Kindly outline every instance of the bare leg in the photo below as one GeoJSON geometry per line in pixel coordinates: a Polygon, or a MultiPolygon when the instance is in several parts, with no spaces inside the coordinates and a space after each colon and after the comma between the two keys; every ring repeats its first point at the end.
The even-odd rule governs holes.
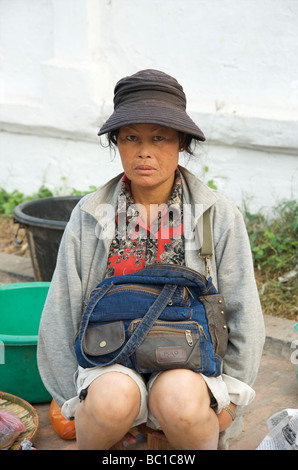
{"type": "Polygon", "coordinates": [[[219,430],[219,422],[216,414],[210,407],[210,398],[207,386],[202,377],[198,374],[189,370],[181,369],[164,371],[156,380],[152,387],[149,398],[149,406],[159,423],[170,444],[177,450],[196,450],[194,449],[216,450],[218,446],[219,430]]]}
{"type": "Polygon", "coordinates": [[[76,426],[77,446],[79,450],[84,449],[105,450],[109,449],[123,437],[128,432],[135,420],[139,412],[140,406],[140,392],[136,383],[128,376],[119,372],[109,372],[92,381],[88,389],[88,393],[86,399],[78,406],[75,418],[76,426]]]}

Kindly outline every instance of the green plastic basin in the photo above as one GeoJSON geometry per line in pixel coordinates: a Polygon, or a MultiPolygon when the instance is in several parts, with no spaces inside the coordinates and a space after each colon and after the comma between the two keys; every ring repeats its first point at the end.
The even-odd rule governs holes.
{"type": "Polygon", "coordinates": [[[29,283],[8,284],[0,286],[0,390],[18,396],[27,401],[33,403],[47,402],[51,401],[51,397],[45,388],[39,374],[36,357],[39,325],[43,308],[50,284],[50,282],[33,282],[29,283]]]}

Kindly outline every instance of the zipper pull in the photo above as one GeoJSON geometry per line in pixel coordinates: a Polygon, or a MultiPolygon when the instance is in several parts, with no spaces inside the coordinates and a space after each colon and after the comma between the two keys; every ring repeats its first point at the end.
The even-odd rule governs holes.
{"type": "MultiPolygon", "coordinates": [[[[194,299],[194,297],[189,288],[187,287],[189,286],[185,286],[185,288],[189,295],[194,299]]],[[[185,298],[188,298],[188,296],[185,296],[185,298]]]]}
{"type": "Polygon", "coordinates": [[[202,326],[201,325],[197,325],[199,326],[199,329],[203,334],[206,340],[208,340],[205,332],[202,326]]]}
{"type": "Polygon", "coordinates": [[[193,345],[193,341],[192,337],[191,332],[190,330],[185,330],[185,332],[186,340],[190,347],[191,346],[193,345]]]}

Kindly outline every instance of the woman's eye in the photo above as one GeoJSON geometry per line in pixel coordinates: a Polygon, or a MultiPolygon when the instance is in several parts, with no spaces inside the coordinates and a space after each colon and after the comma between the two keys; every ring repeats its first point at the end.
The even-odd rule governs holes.
{"type": "Polygon", "coordinates": [[[133,142],[137,140],[137,137],[133,135],[129,135],[125,137],[127,138],[126,139],[131,142],[133,142]]]}
{"type": "Polygon", "coordinates": [[[164,137],[162,136],[154,136],[154,140],[156,141],[160,141],[164,140],[164,137]]]}

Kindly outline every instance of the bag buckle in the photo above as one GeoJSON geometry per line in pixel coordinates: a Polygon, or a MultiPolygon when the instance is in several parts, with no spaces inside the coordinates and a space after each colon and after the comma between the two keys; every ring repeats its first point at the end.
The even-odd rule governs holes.
{"type": "Polygon", "coordinates": [[[208,280],[211,275],[210,262],[211,256],[204,255],[200,255],[199,253],[199,258],[203,259],[205,263],[205,269],[206,279],[208,280]]]}

